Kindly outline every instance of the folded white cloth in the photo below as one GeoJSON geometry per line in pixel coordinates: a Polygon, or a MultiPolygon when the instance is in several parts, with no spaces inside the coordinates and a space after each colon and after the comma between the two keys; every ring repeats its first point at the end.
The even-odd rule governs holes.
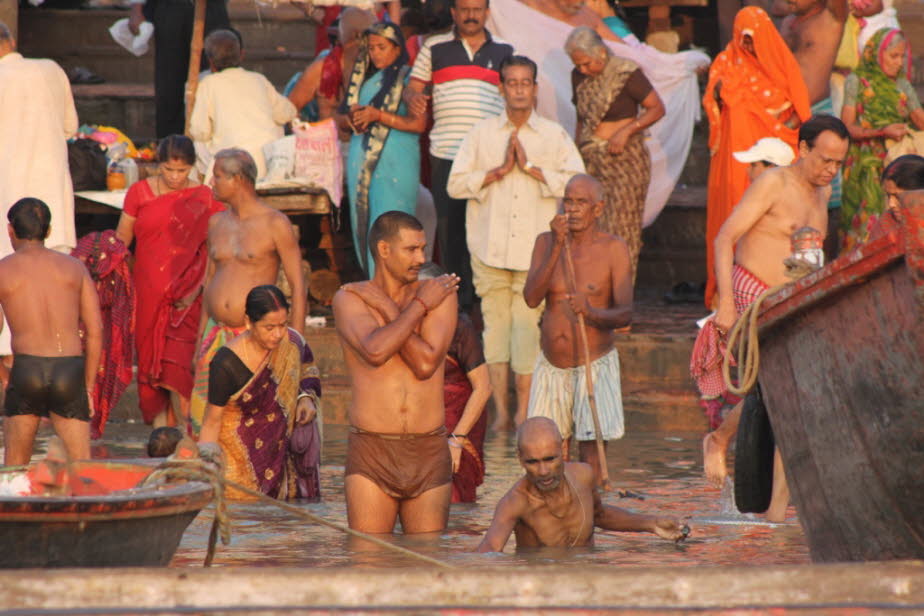
{"type": "Polygon", "coordinates": [[[130,31],[128,18],[124,18],[115,22],[109,29],[112,38],[121,46],[134,55],[139,57],[148,52],[150,40],[154,31],[153,24],[146,21],[141,23],[139,27],[139,34],[135,35],[130,31]]]}

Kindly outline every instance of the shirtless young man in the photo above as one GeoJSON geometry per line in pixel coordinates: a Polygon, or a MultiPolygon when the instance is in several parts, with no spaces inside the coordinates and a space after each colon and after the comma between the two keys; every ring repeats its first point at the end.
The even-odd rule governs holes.
{"type": "Polygon", "coordinates": [[[369,243],[375,263],[375,276],[368,282],[347,285],[334,296],[333,308],[337,330],[351,379],[352,403],[349,412],[350,429],[345,472],[345,489],[349,527],[368,533],[391,533],[399,516],[405,534],[440,531],[446,527],[451,491],[451,460],[444,422],[443,363],[456,326],[458,277],[449,274],[418,282],[418,273],[424,262],[425,235],[421,224],[414,217],[396,210],[382,214],[370,228],[369,243]]]}
{"type": "Polygon", "coordinates": [[[620,438],[624,433],[618,354],[615,348],[615,329],[628,325],[631,320],[633,296],[631,262],[626,244],[619,238],[601,231],[596,224],[605,202],[603,188],[595,178],[584,174],[574,176],[565,188],[562,213],[555,216],[551,222],[551,231],[538,235],[533,252],[531,266],[524,288],[524,297],[528,306],[536,307],[545,299],[546,307],[541,323],[541,352],[534,372],[529,398],[528,417],[543,416],[554,420],[565,440],[574,435],[578,442],[580,460],[591,465],[596,481],[600,483],[600,462],[595,444],[596,434],[587,396],[583,355],[577,315],[584,314],[590,356],[592,361],[595,396],[604,441],[620,438]],[[563,247],[569,241],[576,278],[574,292],[570,287],[563,247]]]}
{"type": "MultiPolygon", "coordinates": [[[[831,183],[846,157],[849,141],[846,126],[834,116],[814,116],[799,128],[799,160],[790,166],[766,170],[753,182],[720,230],[715,241],[718,308],[714,323],[720,332],[727,332],[744,309],[768,288],[788,282],[783,261],[791,255],[791,235],[804,226],[823,231],[827,228],[827,204],[831,191],[831,183]]],[[[732,410],[718,429],[706,436],[703,443],[705,473],[714,485],[721,487],[727,473],[725,457],[729,443],[737,431],[743,401],[732,410]]],[[[775,456],[773,494],[767,517],[769,521],[784,521],[789,495],[778,451],[775,456]]]]}
{"type": "Polygon", "coordinates": [[[781,34],[798,62],[807,88],[814,113],[833,113],[829,98],[829,83],[848,14],[848,0],[788,0],[792,13],[784,19],[781,28],[781,34]],[[827,108],[822,108],[822,103],[827,103],[827,108]]]}
{"type": "Polygon", "coordinates": [[[605,23],[598,13],[586,6],[584,0],[520,0],[523,4],[548,16],[568,24],[574,27],[585,26],[592,28],[603,38],[610,41],[623,42],[605,23]]]}
{"type": "Polygon", "coordinates": [[[526,472],[498,503],[491,525],[477,549],[481,552],[502,552],[512,530],[516,534],[517,548],[536,547],[576,547],[593,545],[595,526],[607,530],[630,532],[652,532],[665,539],[677,541],[686,537],[689,532],[678,519],[637,514],[620,508],[603,504],[595,485],[594,472],[586,464],[564,462],[565,443],[554,422],[547,418],[528,418],[518,430],[517,439],[518,459],[526,472]]]}
{"type": "Polygon", "coordinates": [[[208,264],[204,282],[202,319],[195,365],[194,385],[190,403],[193,426],[196,433],[201,426],[207,402],[208,366],[215,352],[245,329],[245,298],[253,287],[275,283],[281,265],[292,291],[291,325],[299,332],[303,331],[306,306],[306,292],[302,275],[301,256],[294,230],[287,216],[262,202],[255,192],[256,166],[252,157],[242,149],[232,148],[219,151],[215,156],[214,173],[211,183],[214,197],[228,206],[227,210],[210,217],[208,232],[208,264]]]}
{"type": "Polygon", "coordinates": [[[95,286],[86,268],[79,260],[46,248],[44,242],[49,233],[51,213],[44,201],[23,197],[8,210],[8,233],[15,252],[0,261],[0,304],[12,335],[13,364],[4,406],[4,465],[24,465],[30,462],[35,435],[42,417],[48,417],[71,459],[90,459],[89,420],[91,416],[89,393],[93,390],[99,365],[102,341],[102,318],[95,286]],[[81,321],[86,331],[86,350],[84,356],[78,331],[81,321]]]}

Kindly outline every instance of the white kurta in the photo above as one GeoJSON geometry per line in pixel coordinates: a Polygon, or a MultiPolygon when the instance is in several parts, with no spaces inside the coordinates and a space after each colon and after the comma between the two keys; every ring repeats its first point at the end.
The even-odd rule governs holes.
{"type": "MultiPolygon", "coordinates": [[[[5,222],[7,210],[19,199],[25,197],[39,198],[47,204],[51,212],[50,233],[45,245],[54,248],[73,248],[76,244],[73,189],[68,163],[66,140],[77,132],[78,121],[69,82],[64,72],[55,62],[45,59],[24,59],[20,53],[13,52],[0,57],[0,208],[5,222]]],[[[5,323],[0,338],[0,355],[11,355],[9,327],[5,323]]],[[[14,252],[5,231],[0,234],[0,259],[14,252]]]]}
{"type": "MultiPolygon", "coordinates": [[[[49,206],[52,215],[50,233],[45,245],[55,248],[76,246],[73,188],[68,163],[66,140],[77,132],[78,120],[69,82],[64,72],[55,62],[45,59],[27,59],[14,51],[0,58],[0,207],[5,222],[6,213],[15,201],[24,197],[37,197],[49,206]]],[[[3,231],[0,235],[0,257],[10,254],[12,250],[7,233],[3,231]]]]}
{"type": "Polygon", "coordinates": [[[267,174],[263,146],[284,136],[283,126],[297,115],[297,110],[287,98],[278,93],[274,87],[262,74],[235,67],[207,75],[198,85],[194,107],[190,118],[189,133],[196,143],[201,169],[204,175],[211,178],[211,158],[220,150],[233,147],[245,149],[253,157],[258,169],[258,179],[267,174]]]}

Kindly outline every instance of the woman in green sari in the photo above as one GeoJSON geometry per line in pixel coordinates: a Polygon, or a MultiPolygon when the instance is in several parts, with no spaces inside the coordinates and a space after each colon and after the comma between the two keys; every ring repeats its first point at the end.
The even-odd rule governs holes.
{"type": "Polygon", "coordinates": [[[896,29],[881,29],[866,43],[859,67],[847,78],[842,118],[850,133],[851,143],[845,163],[843,197],[841,216],[841,240],[843,249],[849,249],[867,240],[869,232],[884,209],[886,200],[879,180],[891,140],[902,140],[912,129],[924,130],[924,112],[914,89],[907,79],[910,62],[910,48],[902,32],[896,29]]]}

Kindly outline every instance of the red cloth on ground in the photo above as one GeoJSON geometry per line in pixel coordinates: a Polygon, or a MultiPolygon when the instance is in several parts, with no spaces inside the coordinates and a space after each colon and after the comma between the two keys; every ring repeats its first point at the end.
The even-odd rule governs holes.
{"type": "MultiPolygon", "coordinates": [[[[727,351],[726,342],[720,335],[711,317],[699,332],[695,342],[690,362],[690,372],[701,394],[700,403],[710,423],[710,429],[715,429],[723,422],[723,409],[732,407],[742,399],[726,390],[722,370],[723,359],[727,351]]],[[[733,290],[736,312],[740,316],[748,306],[756,300],[769,286],[745,268],[735,264],[732,271],[733,290]]],[[[732,366],[737,364],[732,357],[732,366]]]]}
{"type": "MultiPolygon", "coordinates": [[[[92,399],[94,412],[90,425],[92,439],[101,438],[112,407],[116,404],[132,379],[134,322],[135,314],[135,292],[127,259],[130,253],[124,243],[117,238],[113,230],[92,232],[79,240],[71,255],[84,263],[96,285],[102,316],[103,328],[101,357],[92,399]]],[[[85,332],[81,329],[82,339],[85,332]]]]}
{"type": "MultiPolygon", "coordinates": [[[[452,433],[462,416],[465,407],[473,390],[466,374],[484,363],[483,352],[479,338],[470,319],[466,315],[460,314],[456,332],[450,346],[445,364],[444,385],[445,424],[448,431],[452,433]]],[[[476,498],[476,488],[483,483],[485,470],[483,453],[487,421],[487,414],[483,412],[469,431],[462,452],[459,469],[452,477],[452,502],[474,502],[476,498]]]]}
{"type": "Polygon", "coordinates": [[[201,286],[207,262],[206,241],[209,219],[215,213],[223,210],[223,206],[212,198],[211,190],[204,185],[156,196],[146,180],[134,184],[126,195],[124,213],[135,218],[136,257],[134,275],[138,304],[136,317],[139,403],[145,423],[151,423],[156,415],[164,410],[169,400],[169,389],[189,398],[193,384],[192,361],[196,346],[202,300],[200,293],[187,309],[174,308],[174,304],[192,294],[201,286]]]}

